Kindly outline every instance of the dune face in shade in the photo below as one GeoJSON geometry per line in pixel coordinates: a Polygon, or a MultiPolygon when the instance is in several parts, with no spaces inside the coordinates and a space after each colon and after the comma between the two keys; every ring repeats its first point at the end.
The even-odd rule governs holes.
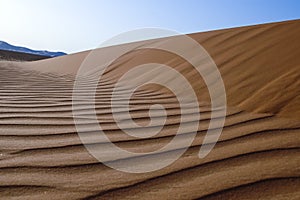
{"type": "MultiPolygon", "coordinates": [[[[76,199],[80,198],[99,199],[274,199],[300,199],[300,193],[300,136],[300,71],[300,20],[199,33],[188,35],[203,46],[214,60],[223,78],[228,106],[223,131],[214,149],[204,159],[199,159],[198,154],[211,118],[210,98],[204,81],[190,69],[190,64],[172,54],[156,50],[151,51],[141,50],[137,54],[129,53],[116,60],[113,68],[107,71],[98,85],[95,99],[97,118],[110,140],[119,147],[134,152],[150,152],[159,149],[171,140],[178,127],[180,114],[177,101],[172,91],[155,84],[147,85],[136,90],[131,100],[131,116],[136,123],[142,125],[149,125],[149,101],[163,105],[167,112],[167,119],[163,128],[159,134],[146,139],[141,138],[137,139],[122,132],[113,120],[112,114],[108,109],[110,93],[115,81],[132,66],[154,60],[182,71],[197,90],[201,119],[196,136],[189,148],[176,162],[161,170],[139,174],[126,173],[112,169],[101,163],[88,153],[77,134],[72,115],[72,90],[76,74],[82,62],[89,52],[85,52],[33,62],[20,62],[0,61],[0,68],[0,169],[0,197],[7,199],[12,198],[37,199],[76,199]]],[[[83,103],[75,108],[84,116],[80,125],[85,129],[87,138],[97,137],[97,131],[89,126],[90,121],[89,110],[83,103]]],[[[184,115],[186,125],[192,120],[195,113],[191,110],[184,115]]],[[[113,46],[97,50],[104,54],[119,46],[113,46]]],[[[168,154],[161,154],[161,159],[168,159],[168,154]]],[[[124,159],[135,160],[135,156],[124,159]]],[[[122,162],[122,160],[109,160],[113,162],[122,162]]]]}
{"type": "Polygon", "coordinates": [[[31,54],[17,52],[2,50],[0,50],[0,61],[32,61],[40,60],[50,58],[50,57],[43,56],[31,54]]]}

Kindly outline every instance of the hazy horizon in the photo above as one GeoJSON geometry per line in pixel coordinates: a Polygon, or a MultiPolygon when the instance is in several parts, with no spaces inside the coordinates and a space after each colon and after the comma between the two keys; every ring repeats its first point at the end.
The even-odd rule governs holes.
{"type": "Polygon", "coordinates": [[[18,0],[0,0],[0,15],[1,19],[6,19],[0,21],[1,31],[0,40],[7,42],[13,45],[27,47],[36,50],[61,51],[68,53],[73,53],[95,48],[101,43],[110,38],[121,33],[135,29],[141,28],[154,27],[173,30],[182,33],[190,33],[259,24],[299,19],[299,8],[300,2],[296,1],[260,1],[256,0],[240,1],[227,0],[222,2],[214,1],[209,2],[192,0],[184,1],[160,1],[156,0],[150,1],[124,1],[116,0],[107,2],[101,1],[60,1],[56,0],[52,1],[48,0],[42,1],[26,0],[22,1],[18,0]]]}

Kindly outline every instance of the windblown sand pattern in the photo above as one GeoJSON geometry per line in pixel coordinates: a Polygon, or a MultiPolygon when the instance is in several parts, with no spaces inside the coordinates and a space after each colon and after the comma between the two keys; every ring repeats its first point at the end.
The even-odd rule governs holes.
{"type": "MultiPolygon", "coordinates": [[[[116,80],[133,65],[138,65],[152,59],[171,66],[178,70],[182,70],[195,87],[201,89],[199,106],[201,117],[198,133],[192,144],[180,159],[171,165],[161,170],[149,173],[133,174],[117,171],[102,164],[87,152],[77,134],[72,115],[72,92],[76,71],[88,52],[81,53],[40,61],[19,63],[1,61],[0,66],[0,185],[0,199],[7,199],[230,199],[300,199],[300,193],[300,71],[300,20],[193,34],[191,36],[205,47],[215,61],[223,77],[227,93],[228,105],[226,121],[221,137],[213,150],[203,159],[199,159],[198,154],[209,123],[211,110],[209,99],[204,83],[193,71],[188,71],[189,64],[173,55],[156,51],[142,51],[128,54],[119,59],[98,83],[95,106],[99,123],[103,124],[105,132],[114,143],[120,147],[135,152],[150,152],[162,147],[172,139],[178,127],[180,112],[176,99],[170,91],[155,85],[139,88],[131,99],[131,116],[139,124],[149,124],[149,106],[154,103],[162,104],[167,109],[168,117],[164,128],[158,135],[145,139],[131,137],[123,133],[114,122],[109,106],[110,95],[116,80]]],[[[90,123],[90,108],[83,102],[75,108],[85,116],[80,125],[85,128],[87,137],[97,138],[97,132],[90,123]]],[[[135,161],[134,157],[114,158],[107,152],[107,161],[116,162],[135,161]]],[[[187,126],[194,120],[194,111],[192,108],[187,115],[183,116],[183,124],[187,126]]],[[[162,160],[178,150],[173,148],[173,152],[165,152],[156,156],[162,160]]],[[[84,79],[88,91],[91,76],[87,75],[84,79]]],[[[104,52],[115,46],[98,50],[104,52]]],[[[182,139],[190,133],[182,134],[182,139]]],[[[156,116],[155,120],[160,120],[160,116],[156,116]]]]}

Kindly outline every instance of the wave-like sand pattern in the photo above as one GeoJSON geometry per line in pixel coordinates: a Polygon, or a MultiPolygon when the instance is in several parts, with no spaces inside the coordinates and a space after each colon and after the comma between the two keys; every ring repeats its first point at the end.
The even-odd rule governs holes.
{"type": "MultiPolygon", "coordinates": [[[[211,118],[211,110],[207,93],[203,81],[191,71],[184,71],[188,64],[173,55],[166,54],[161,57],[161,52],[142,52],[136,57],[129,53],[118,60],[99,82],[95,100],[98,120],[111,141],[120,147],[135,152],[150,152],[162,147],[173,138],[182,116],[183,121],[182,125],[188,127],[195,119],[195,110],[185,104],[187,112],[181,116],[178,103],[173,95],[166,90],[152,86],[137,90],[131,100],[131,116],[138,124],[147,124],[149,120],[148,110],[151,103],[162,104],[166,109],[168,116],[165,126],[159,134],[149,138],[135,138],[124,134],[116,124],[109,109],[111,93],[115,80],[132,65],[138,65],[152,59],[168,64],[185,73],[196,89],[203,91],[199,105],[201,117],[197,135],[192,144],[180,159],[169,166],[158,171],[139,174],[124,173],[105,166],[88,153],[77,134],[72,115],[72,90],[76,72],[81,62],[88,52],[81,53],[40,61],[24,63],[4,62],[0,63],[0,198],[5,199],[204,199],[300,199],[300,193],[300,108],[300,76],[299,69],[300,20],[194,34],[190,35],[206,48],[218,65],[225,83],[228,102],[227,116],[222,134],[217,144],[207,157],[199,160],[198,153],[202,143],[211,118]]],[[[90,145],[106,145],[105,141],[98,136],[90,114],[92,107],[83,100],[74,107],[82,116],[79,126],[83,128],[85,135],[91,139],[90,145]]],[[[133,156],[125,157],[112,155],[111,152],[103,152],[106,161],[114,163],[124,162],[139,164],[140,160],[133,156]]],[[[180,149],[174,149],[149,156],[155,162],[168,157],[180,149]]],[[[90,89],[91,76],[82,77],[86,89],[79,92],[84,96],[90,89]]],[[[154,110],[153,122],[158,122],[163,118],[154,110]]],[[[118,110],[120,117],[126,112],[121,106],[118,110]]],[[[220,113],[212,120],[220,120],[222,108],[218,108],[220,113]]],[[[191,132],[187,131],[181,134],[182,141],[191,132]]],[[[125,127],[128,122],[125,115],[121,122],[125,127]]],[[[155,128],[155,124],[151,127],[142,128],[144,132],[155,128]]],[[[128,125],[127,130],[142,131],[128,125]]],[[[105,52],[107,48],[98,50],[105,52]]],[[[124,102],[120,99],[120,105],[124,102]]]]}

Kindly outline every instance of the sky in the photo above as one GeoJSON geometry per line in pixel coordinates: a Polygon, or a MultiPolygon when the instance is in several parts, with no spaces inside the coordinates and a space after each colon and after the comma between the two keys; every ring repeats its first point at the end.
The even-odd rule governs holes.
{"type": "Polygon", "coordinates": [[[234,27],[289,20],[296,19],[300,19],[300,1],[296,0],[0,0],[0,39],[14,45],[27,47],[32,49],[39,50],[62,51],[68,53],[73,53],[98,47],[103,42],[118,34],[135,29],[153,27],[173,30],[180,33],[192,33],[234,27]]]}

